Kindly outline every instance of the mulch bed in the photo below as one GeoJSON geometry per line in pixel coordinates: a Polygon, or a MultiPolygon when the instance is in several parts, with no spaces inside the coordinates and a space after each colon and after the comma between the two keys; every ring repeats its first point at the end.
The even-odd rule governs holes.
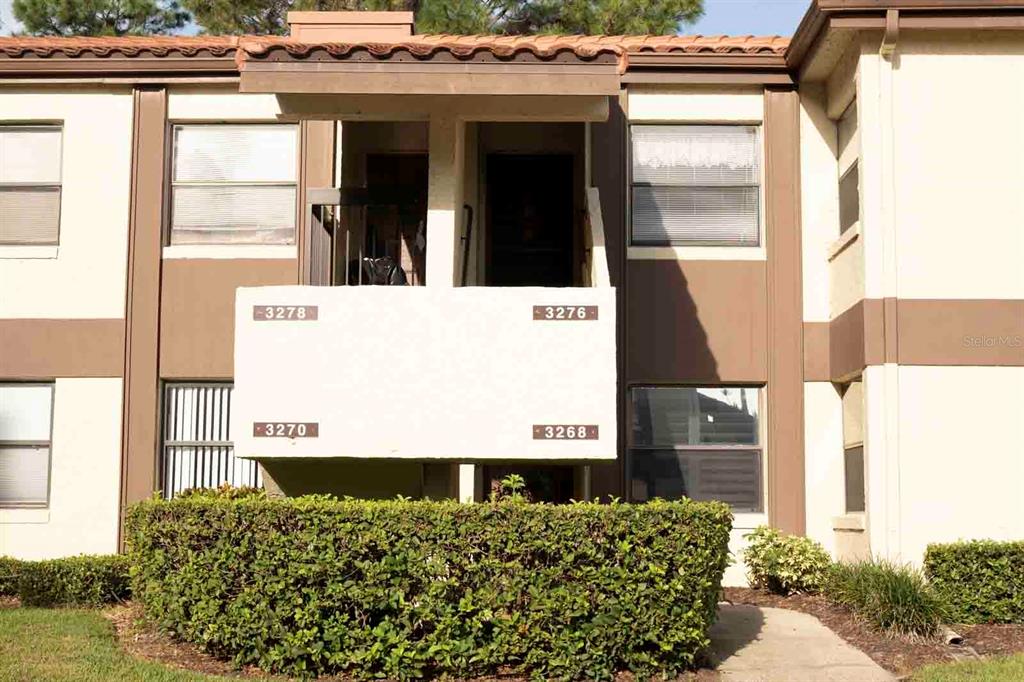
{"type": "Polygon", "coordinates": [[[1024,652],[1024,625],[997,625],[953,626],[954,630],[964,638],[964,644],[957,646],[948,645],[942,640],[921,640],[890,636],[878,630],[849,610],[834,604],[820,596],[797,594],[785,597],[747,588],[725,588],[725,599],[731,603],[790,609],[813,615],[847,642],[864,652],[884,668],[899,675],[905,675],[922,666],[934,663],[944,663],[976,657],[1024,652]]]}
{"type": "MultiPolygon", "coordinates": [[[[130,602],[105,609],[103,615],[113,623],[118,641],[131,656],[167,666],[207,674],[245,679],[288,680],[289,678],[270,675],[253,666],[238,670],[229,662],[218,659],[189,644],[176,640],[145,625],[139,605],[130,602]]],[[[708,682],[721,679],[717,673],[709,669],[700,669],[676,678],[673,682],[708,682]]],[[[479,677],[465,682],[529,682],[529,678],[509,674],[486,677],[479,677]]],[[[635,676],[629,673],[619,673],[614,682],[635,682],[635,676]]],[[[354,678],[339,676],[317,678],[331,682],[351,682],[354,678]]]]}

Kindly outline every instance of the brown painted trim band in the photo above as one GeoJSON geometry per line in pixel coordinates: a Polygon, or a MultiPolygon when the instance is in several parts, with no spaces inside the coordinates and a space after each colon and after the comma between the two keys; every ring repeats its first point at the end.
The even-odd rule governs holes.
{"type": "Polygon", "coordinates": [[[805,500],[803,375],[802,266],[800,206],[799,97],[794,89],[769,89],[765,91],[764,135],[766,176],[772,179],[765,191],[766,216],[768,336],[768,432],[767,436],[768,514],[771,525],[793,534],[804,534],[806,524],[805,500]]]}
{"type": "MultiPolygon", "coordinates": [[[[158,377],[160,276],[164,195],[164,173],[166,161],[167,93],[165,88],[135,88],[134,105],[128,258],[128,273],[126,285],[126,317],[121,468],[121,506],[122,518],[127,504],[147,498],[155,488],[156,460],[159,435],[159,381],[158,377]]],[[[119,527],[119,544],[122,531],[119,527]]]]}
{"type": "Polygon", "coordinates": [[[51,379],[59,377],[121,377],[123,372],[124,346],[124,319],[1,319],[0,324],[0,379],[51,379]]]}
{"type": "Polygon", "coordinates": [[[910,366],[1024,366],[1024,299],[905,299],[862,299],[828,323],[804,322],[804,358],[805,380],[843,382],[861,373],[865,367],[889,363],[910,366]]]}
{"type": "Polygon", "coordinates": [[[785,71],[710,70],[629,70],[620,78],[623,84],[714,84],[793,85],[793,80],[789,73],[785,71]]]}

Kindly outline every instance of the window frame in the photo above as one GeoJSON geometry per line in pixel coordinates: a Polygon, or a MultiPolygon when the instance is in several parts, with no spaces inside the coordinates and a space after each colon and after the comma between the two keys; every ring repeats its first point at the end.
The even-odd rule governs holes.
{"type": "Polygon", "coordinates": [[[0,440],[0,450],[8,448],[22,448],[29,447],[38,449],[43,448],[47,449],[46,478],[46,497],[44,501],[26,502],[0,501],[0,509],[48,509],[50,505],[52,485],[53,435],[55,399],[55,381],[0,381],[0,387],[21,387],[44,386],[49,388],[50,392],[49,427],[49,436],[47,441],[33,440],[0,440]]]}
{"type": "Polygon", "coordinates": [[[864,380],[863,375],[859,375],[843,383],[840,398],[843,463],[843,485],[844,515],[862,515],[866,513],[866,509],[868,497],[867,485],[868,481],[864,426],[865,413],[864,380]],[[861,489],[860,493],[863,509],[850,509],[850,499],[849,458],[851,451],[860,449],[861,489]],[[859,384],[860,399],[858,405],[859,424],[860,428],[857,438],[847,440],[847,422],[849,417],[846,399],[855,384],[859,384]]]}
{"type": "MultiPolygon", "coordinates": [[[[746,250],[760,251],[765,245],[765,183],[766,179],[765,158],[765,139],[764,122],[759,120],[630,120],[626,124],[626,143],[625,166],[626,188],[626,220],[625,241],[628,250],[654,249],[663,250],[696,249],[707,250],[711,249],[746,250]],[[695,127],[737,127],[754,128],[756,132],[756,149],[758,168],[757,181],[756,185],[730,185],[726,187],[757,187],[757,240],[749,244],[739,244],[710,240],[691,240],[676,242],[669,240],[657,242],[639,242],[634,239],[633,220],[633,198],[635,183],[633,177],[633,161],[634,147],[632,130],[634,126],[695,127]]],[[[662,186],[675,187],[711,187],[704,185],[663,185],[641,184],[646,187],[662,186]]]]}
{"type": "Polygon", "coordinates": [[[164,222],[165,226],[162,244],[164,248],[209,249],[240,249],[297,247],[304,203],[304,198],[300,196],[302,157],[302,131],[299,123],[264,120],[182,119],[168,121],[165,136],[166,153],[165,166],[165,184],[166,198],[164,210],[164,222]],[[294,223],[291,238],[286,242],[260,243],[243,243],[217,242],[173,244],[172,239],[174,228],[174,191],[176,186],[207,187],[215,186],[266,187],[295,187],[294,223]],[[277,181],[175,181],[177,155],[177,129],[182,128],[262,127],[261,126],[289,127],[294,130],[295,138],[294,181],[289,182],[277,181]]]}
{"type": "MultiPolygon", "coordinates": [[[[165,499],[170,499],[181,492],[195,486],[185,487],[178,490],[168,490],[168,452],[170,448],[223,448],[227,450],[227,456],[233,461],[235,457],[235,444],[233,440],[167,440],[169,415],[168,402],[173,391],[177,389],[229,389],[226,412],[227,428],[230,436],[232,403],[235,386],[234,381],[163,381],[161,386],[159,411],[160,411],[159,453],[157,465],[157,476],[158,488],[165,499]]],[[[257,463],[253,462],[255,487],[263,487],[262,477],[257,463]]],[[[193,479],[199,478],[201,474],[193,473],[193,479]]]]}
{"type": "Polygon", "coordinates": [[[625,499],[629,502],[638,502],[633,499],[632,482],[633,459],[635,451],[646,451],[705,452],[712,451],[735,452],[755,452],[759,454],[758,465],[759,503],[757,509],[735,508],[730,506],[735,516],[762,516],[767,514],[768,506],[767,471],[767,447],[766,440],[767,430],[766,395],[765,386],[754,384],[717,384],[719,385],[644,382],[626,385],[626,424],[625,455],[623,467],[625,499]],[[758,423],[757,428],[758,445],[733,444],[693,445],[689,444],[679,445],[638,446],[633,444],[634,389],[647,389],[650,388],[673,389],[704,389],[727,388],[748,389],[757,390],[758,423]]]}
{"type": "Polygon", "coordinates": [[[63,180],[65,141],[65,129],[63,121],[47,121],[0,121],[0,133],[11,129],[34,130],[51,130],[56,129],[59,133],[60,148],[57,168],[58,180],[54,183],[28,182],[6,182],[0,181],[0,192],[6,191],[10,188],[21,189],[56,189],[57,199],[56,230],[53,241],[39,242],[6,241],[0,236],[0,247],[48,247],[59,246],[61,233],[63,201],[63,180]]]}

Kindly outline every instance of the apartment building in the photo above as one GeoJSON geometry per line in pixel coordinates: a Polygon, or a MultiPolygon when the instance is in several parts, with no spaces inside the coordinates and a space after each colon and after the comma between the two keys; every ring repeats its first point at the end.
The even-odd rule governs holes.
{"type": "Polygon", "coordinates": [[[536,500],[692,498],[725,500],[735,510],[734,550],[747,530],[764,523],[816,538],[838,557],[879,556],[918,562],[928,541],[1024,537],[1024,206],[1017,188],[1024,179],[1024,2],[816,0],[791,40],[776,37],[462,36],[415,34],[411,13],[291,13],[289,37],[0,38],[0,553],[33,558],[118,550],[123,509],[141,498],[227,482],[279,492],[484,499],[502,475],[521,473],[536,500]]]}

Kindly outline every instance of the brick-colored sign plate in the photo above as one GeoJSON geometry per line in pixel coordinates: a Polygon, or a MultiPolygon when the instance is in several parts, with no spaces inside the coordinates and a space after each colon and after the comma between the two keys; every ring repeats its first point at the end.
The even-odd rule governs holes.
{"type": "Polygon", "coordinates": [[[533,440],[598,440],[598,425],[554,424],[556,425],[533,425],[533,440]]]}
{"type": "Polygon", "coordinates": [[[533,319],[543,321],[577,321],[598,320],[598,306],[594,305],[533,305],[533,319]]]}
{"type": "Polygon", "coordinates": [[[280,438],[317,438],[319,434],[319,424],[315,422],[306,423],[294,422],[253,422],[253,437],[280,438]]]}
{"type": "Polygon", "coordinates": [[[312,305],[253,305],[253,320],[260,321],[314,321],[318,319],[318,306],[312,305]]]}

